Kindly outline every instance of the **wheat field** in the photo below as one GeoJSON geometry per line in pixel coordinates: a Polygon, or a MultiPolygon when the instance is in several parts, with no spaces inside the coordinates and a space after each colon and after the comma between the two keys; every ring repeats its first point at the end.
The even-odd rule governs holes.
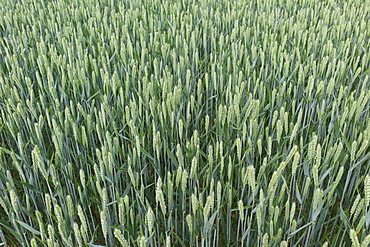
{"type": "Polygon", "coordinates": [[[318,0],[141,0],[0,0],[0,246],[91,246],[184,246],[265,246],[343,246],[366,247],[370,244],[370,20],[370,1],[318,0]]]}

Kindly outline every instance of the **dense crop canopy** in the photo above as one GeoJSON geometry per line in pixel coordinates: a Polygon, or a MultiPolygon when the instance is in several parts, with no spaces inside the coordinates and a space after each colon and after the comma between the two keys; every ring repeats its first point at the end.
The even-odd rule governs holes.
{"type": "Polygon", "coordinates": [[[370,42],[370,1],[318,0],[181,0],[177,1],[143,0],[122,1],[114,0],[23,0],[0,0],[0,245],[13,246],[297,246],[367,246],[370,242],[370,42]]]}

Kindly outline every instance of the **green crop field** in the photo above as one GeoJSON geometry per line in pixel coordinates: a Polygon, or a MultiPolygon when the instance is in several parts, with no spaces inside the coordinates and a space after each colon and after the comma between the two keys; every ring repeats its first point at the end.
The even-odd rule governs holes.
{"type": "Polygon", "coordinates": [[[90,246],[189,247],[238,246],[278,247],[297,246],[369,247],[370,240],[370,0],[364,0],[115,0],[0,0],[0,246],[90,246]]]}

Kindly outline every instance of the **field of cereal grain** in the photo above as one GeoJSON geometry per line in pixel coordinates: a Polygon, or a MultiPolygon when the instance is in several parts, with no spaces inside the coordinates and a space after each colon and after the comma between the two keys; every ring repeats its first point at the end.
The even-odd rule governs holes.
{"type": "Polygon", "coordinates": [[[256,246],[260,247],[313,246],[342,246],[367,247],[370,243],[370,21],[370,1],[318,0],[122,0],[0,0],[0,246],[91,246],[185,246],[256,246]]]}

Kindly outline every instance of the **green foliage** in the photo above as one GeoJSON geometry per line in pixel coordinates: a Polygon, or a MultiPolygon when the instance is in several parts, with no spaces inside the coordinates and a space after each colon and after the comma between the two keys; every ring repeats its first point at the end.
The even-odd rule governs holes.
{"type": "Polygon", "coordinates": [[[244,0],[120,1],[109,0],[0,1],[0,125],[0,245],[9,246],[332,246],[367,246],[370,242],[370,160],[370,77],[369,1],[275,0],[244,0]]]}

